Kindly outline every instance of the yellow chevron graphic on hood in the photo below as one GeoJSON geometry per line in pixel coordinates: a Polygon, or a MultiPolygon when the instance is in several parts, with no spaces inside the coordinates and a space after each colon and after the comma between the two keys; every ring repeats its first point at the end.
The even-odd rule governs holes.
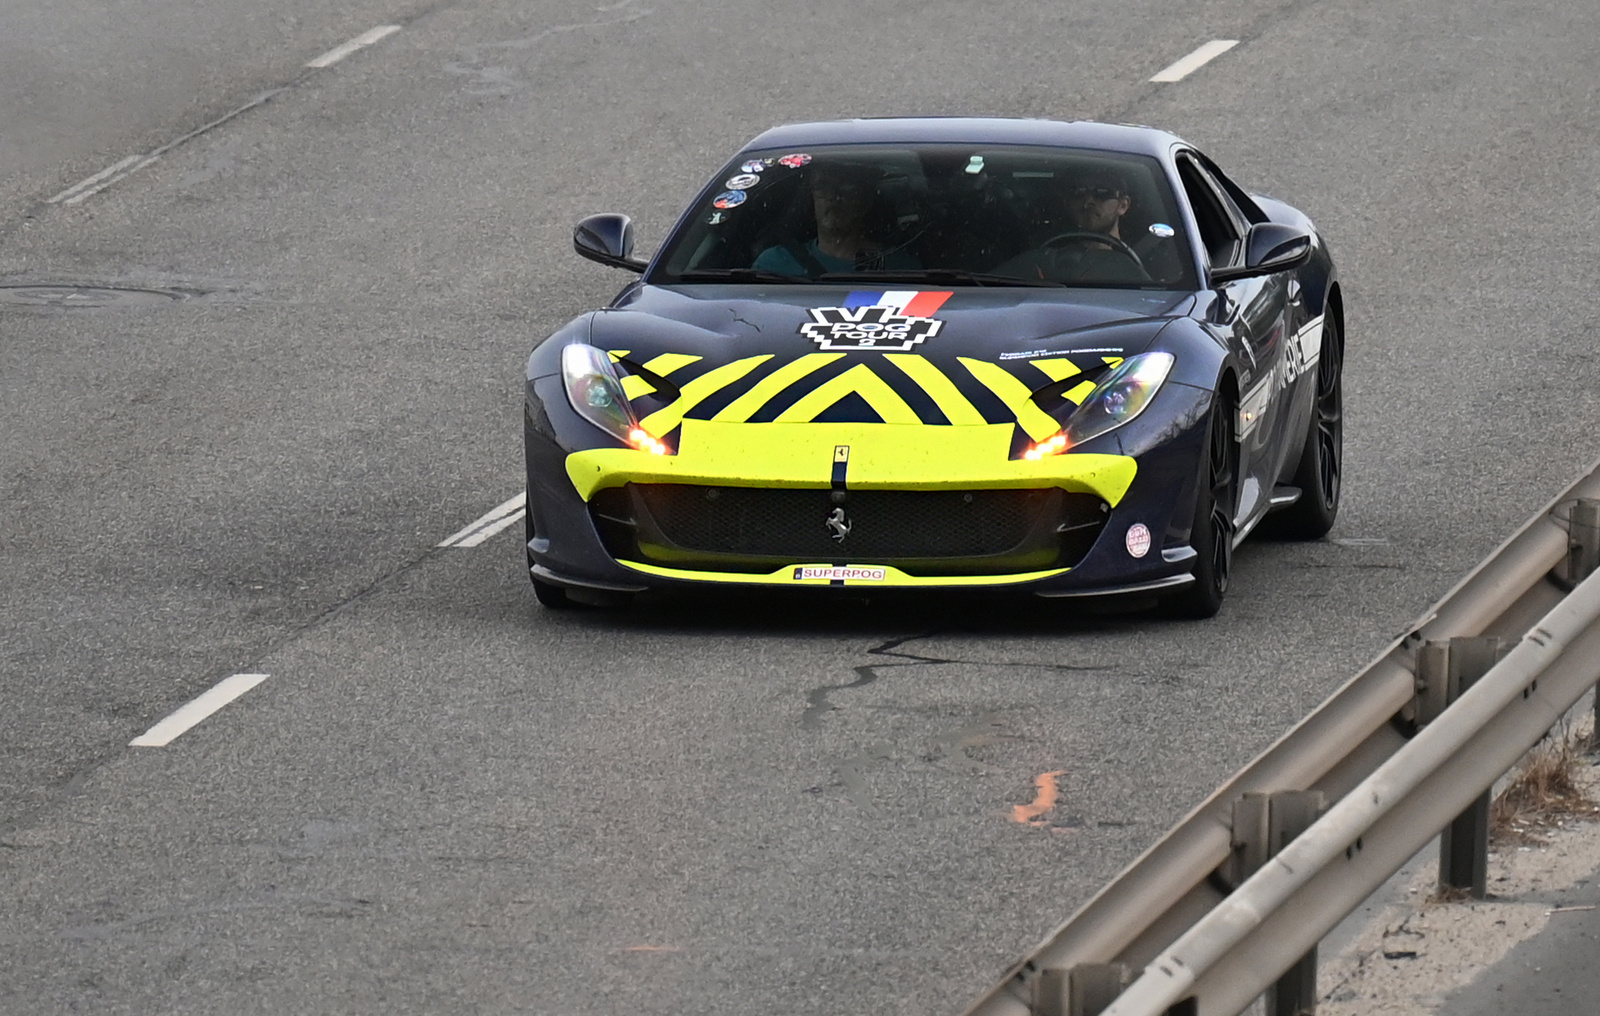
{"type": "MultiPolygon", "coordinates": [[[[890,353],[856,363],[839,373],[825,370],[846,355],[838,352],[810,353],[761,373],[773,358],[770,354],[742,358],[710,369],[680,385],[675,399],[662,407],[654,385],[637,375],[623,374],[624,393],[642,411],[640,400],[655,397],[640,425],[655,437],[664,437],[678,427],[696,407],[728,390],[736,391],[753,377],[753,382],[708,418],[720,423],[748,423],[765,412],[765,419],[785,423],[811,423],[847,397],[858,396],[883,424],[981,426],[1014,422],[1036,441],[1059,429],[1060,423],[1030,398],[1038,382],[1026,382],[1000,364],[964,357],[957,358],[968,376],[956,379],[921,354],[890,353]],[[964,383],[973,392],[989,391],[1005,408],[1005,417],[990,419],[961,387],[964,383]],[[925,419],[907,398],[914,392],[926,397],[944,418],[925,419]]],[[[1067,357],[1054,357],[1027,361],[1048,383],[1062,381],[1084,372],[1067,357]]],[[[702,362],[699,356],[663,352],[642,366],[661,377],[702,362]]],[[[1079,405],[1095,385],[1087,380],[1066,392],[1064,398],[1079,405]]],[[[614,359],[626,351],[613,351],[614,359]]]]}

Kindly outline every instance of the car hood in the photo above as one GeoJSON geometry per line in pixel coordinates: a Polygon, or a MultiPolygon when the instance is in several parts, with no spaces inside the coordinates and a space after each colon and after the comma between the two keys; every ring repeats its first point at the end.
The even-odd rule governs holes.
{"type": "Polygon", "coordinates": [[[704,357],[708,366],[762,353],[782,361],[821,351],[870,360],[892,352],[914,353],[936,362],[953,364],[959,356],[996,362],[1082,353],[1091,357],[1132,355],[1143,350],[1169,318],[1185,313],[1193,306],[1193,294],[1136,290],[1056,290],[1015,287],[965,287],[949,291],[900,289],[868,290],[816,285],[748,286],[638,286],[614,305],[591,316],[589,342],[607,350],[625,349],[636,363],[666,353],[704,357]],[[869,341],[864,336],[876,332],[882,336],[869,341]]]}
{"type": "Polygon", "coordinates": [[[999,427],[989,439],[1018,446],[1057,431],[1062,416],[1086,398],[1107,369],[1146,349],[1168,322],[1192,308],[1193,295],[1122,290],[1076,291],[1023,288],[875,291],[806,285],[666,288],[641,285],[625,293],[614,306],[576,320],[536,350],[529,366],[531,380],[559,371],[560,348],[584,340],[612,354],[633,412],[646,433],[673,444],[680,429],[736,428],[748,438],[751,424],[918,424],[957,429],[999,427]]]}

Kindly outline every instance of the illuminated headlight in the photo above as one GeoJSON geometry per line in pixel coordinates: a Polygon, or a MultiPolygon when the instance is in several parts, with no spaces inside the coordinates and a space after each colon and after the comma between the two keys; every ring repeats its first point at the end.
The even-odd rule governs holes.
{"type": "Polygon", "coordinates": [[[1023,454],[1024,459],[1034,460],[1061,453],[1107,433],[1135,419],[1151,402],[1174,365],[1175,359],[1170,353],[1154,352],[1131,357],[1116,367],[1085,399],[1069,418],[1061,431],[1027,449],[1023,454]]]}
{"type": "Polygon", "coordinates": [[[667,454],[667,447],[641,427],[624,394],[621,381],[607,353],[591,345],[575,343],[563,348],[561,362],[564,385],[570,404],[579,415],[602,430],[632,447],[658,455],[667,454]]]}

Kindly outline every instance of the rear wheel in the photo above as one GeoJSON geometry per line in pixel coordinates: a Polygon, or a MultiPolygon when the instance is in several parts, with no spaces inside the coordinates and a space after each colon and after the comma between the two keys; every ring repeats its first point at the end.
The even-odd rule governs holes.
{"type": "Polygon", "coordinates": [[[1198,487],[1191,542],[1197,555],[1193,584],[1165,602],[1165,612],[1174,618],[1203,619],[1214,616],[1220,608],[1230,582],[1234,531],[1233,514],[1237,498],[1237,447],[1233,435],[1233,407],[1231,401],[1219,395],[1214,403],[1208,428],[1208,449],[1205,473],[1198,487]]]}
{"type": "Polygon", "coordinates": [[[1319,361],[1314,405],[1294,483],[1302,491],[1300,499],[1272,519],[1272,531],[1289,539],[1312,540],[1322,537],[1331,529],[1337,517],[1342,485],[1342,348],[1338,319],[1330,312],[1325,320],[1319,361]]]}

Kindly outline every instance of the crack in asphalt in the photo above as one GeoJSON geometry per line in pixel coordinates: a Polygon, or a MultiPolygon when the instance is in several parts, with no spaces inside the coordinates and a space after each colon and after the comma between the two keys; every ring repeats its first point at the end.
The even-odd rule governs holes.
{"type": "Polygon", "coordinates": [[[881,671],[902,667],[958,665],[989,666],[1023,669],[1036,669],[1063,672],[1092,672],[1118,669],[1114,667],[1004,661],[996,662],[947,658],[897,651],[907,643],[946,634],[941,630],[893,638],[867,650],[867,655],[885,656],[907,661],[902,663],[872,664],[853,667],[855,679],[847,683],[818,686],[806,694],[806,706],[801,715],[802,729],[819,729],[824,715],[838,708],[829,701],[830,693],[866,687],[882,676],[881,671]]]}
{"type": "Polygon", "coordinates": [[[528,84],[516,78],[516,71],[507,67],[487,64],[484,57],[488,52],[526,50],[551,37],[581,30],[605,28],[628,24],[650,16],[655,13],[653,8],[637,8],[627,11],[637,0],[623,0],[619,2],[595,8],[601,12],[621,12],[610,18],[552,26],[527,37],[502,42],[482,43],[461,47],[462,60],[446,63],[443,68],[446,73],[476,80],[469,81],[469,95],[505,95],[528,84]]]}
{"type": "MultiPolygon", "coordinates": [[[[801,722],[802,729],[819,729],[825,714],[839,708],[828,699],[831,693],[865,687],[879,679],[887,671],[898,668],[957,665],[994,666],[1068,672],[1114,671],[1117,667],[1029,663],[1002,661],[998,663],[933,656],[902,650],[907,643],[944,634],[942,630],[935,631],[892,638],[867,650],[867,655],[893,658],[901,662],[860,665],[852,668],[855,678],[851,682],[819,686],[808,692],[801,722]]],[[[881,742],[870,745],[857,754],[834,763],[834,768],[849,799],[862,811],[876,811],[868,792],[864,771],[875,762],[891,759],[895,744],[881,742]]],[[[986,711],[957,730],[937,735],[931,741],[933,755],[924,757],[923,761],[935,761],[951,749],[961,747],[980,734],[986,743],[1010,739],[1010,735],[992,733],[989,729],[999,725],[996,712],[986,711]]],[[[821,788],[809,788],[809,793],[821,788]]]]}

